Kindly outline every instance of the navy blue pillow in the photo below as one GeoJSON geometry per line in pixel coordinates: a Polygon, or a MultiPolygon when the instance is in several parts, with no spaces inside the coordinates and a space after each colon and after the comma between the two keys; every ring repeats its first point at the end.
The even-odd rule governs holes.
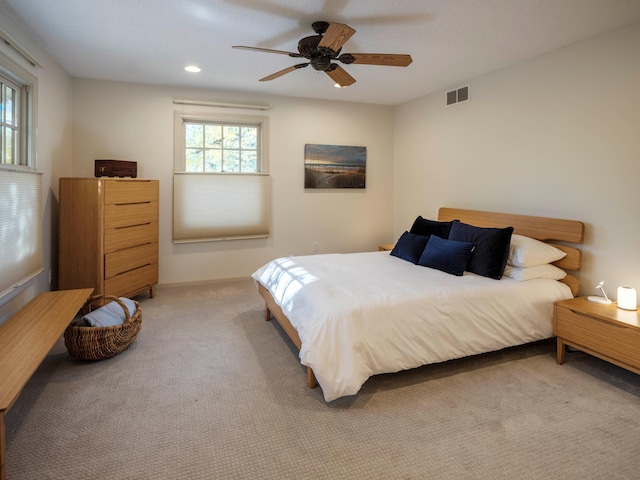
{"type": "Polygon", "coordinates": [[[472,243],[444,239],[432,234],[418,262],[420,265],[436,269],[457,276],[462,276],[468,264],[473,252],[475,245],[472,243]]]}
{"type": "Polygon", "coordinates": [[[469,225],[454,219],[450,234],[448,239],[459,241],[474,243],[476,247],[467,266],[467,270],[476,274],[495,279],[500,279],[504,272],[509,253],[510,242],[513,231],[513,227],[500,228],[485,228],[469,225]]]}
{"type": "Polygon", "coordinates": [[[418,235],[405,231],[398,240],[390,254],[392,255],[410,262],[416,265],[425,247],[429,238],[429,237],[418,235]]]}
{"type": "Polygon", "coordinates": [[[442,222],[425,219],[419,215],[414,222],[410,230],[410,233],[427,236],[434,235],[446,239],[448,238],[452,224],[452,222],[442,222]]]}

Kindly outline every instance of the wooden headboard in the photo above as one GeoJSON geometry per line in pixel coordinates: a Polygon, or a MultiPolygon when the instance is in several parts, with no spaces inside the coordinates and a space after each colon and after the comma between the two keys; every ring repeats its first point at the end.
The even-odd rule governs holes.
{"type": "MultiPolygon", "coordinates": [[[[553,245],[566,253],[566,257],[552,264],[567,271],[576,271],[581,269],[582,251],[576,247],[553,243],[553,241],[577,244],[582,244],[584,239],[584,225],[581,221],[521,215],[441,207],[438,216],[438,221],[450,221],[456,219],[468,224],[483,227],[503,228],[510,226],[514,227],[514,233],[540,240],[553,245]]],[[[562,282],[570,287],[573,295],[577,297],[579,288],[579,279],[569,272],[562,282]]]]}

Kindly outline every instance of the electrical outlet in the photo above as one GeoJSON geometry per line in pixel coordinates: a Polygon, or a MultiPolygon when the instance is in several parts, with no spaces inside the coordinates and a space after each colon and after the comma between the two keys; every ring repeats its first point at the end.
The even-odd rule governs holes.
{"type": "Polygon", "coordinates": [[[312,252],[318,252],[318,242],[312,242],[312,252]]]}

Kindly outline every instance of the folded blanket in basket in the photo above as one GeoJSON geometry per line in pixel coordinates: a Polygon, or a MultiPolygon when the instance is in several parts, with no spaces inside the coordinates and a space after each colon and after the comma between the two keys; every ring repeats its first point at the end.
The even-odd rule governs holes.
{"type": "MultiPolygon", "coordinates": [[[[119,325],[123,323],[126,317],[122,307],[114,301],[111,302],[83,316],[83,320],[90,326],[99,327],[105,327],[119,325]]],[[[120,299],[128,309],[130,316],[134,315],[136,308],[135,303],[131,300],[121,296],[120,299]]]]}

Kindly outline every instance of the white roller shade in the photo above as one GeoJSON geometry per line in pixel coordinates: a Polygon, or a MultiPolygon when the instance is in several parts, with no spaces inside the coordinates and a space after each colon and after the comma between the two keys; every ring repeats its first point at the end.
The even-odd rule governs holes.
{"type": "Polygon", "coordinates": [[[174,180],[173,242],[176,243],[265,237],[269,235],[270,185],[270,178],[268,174],[199,173],[183,173],[175,172],[174,180]]]}
{"type": "Polygon", "coordinates": [[[14,170],[0,168],[0,298],[6,295],[26,281],[39,273],[43,270],[42,246],[42,174],[38,172],[14,170]]]}

